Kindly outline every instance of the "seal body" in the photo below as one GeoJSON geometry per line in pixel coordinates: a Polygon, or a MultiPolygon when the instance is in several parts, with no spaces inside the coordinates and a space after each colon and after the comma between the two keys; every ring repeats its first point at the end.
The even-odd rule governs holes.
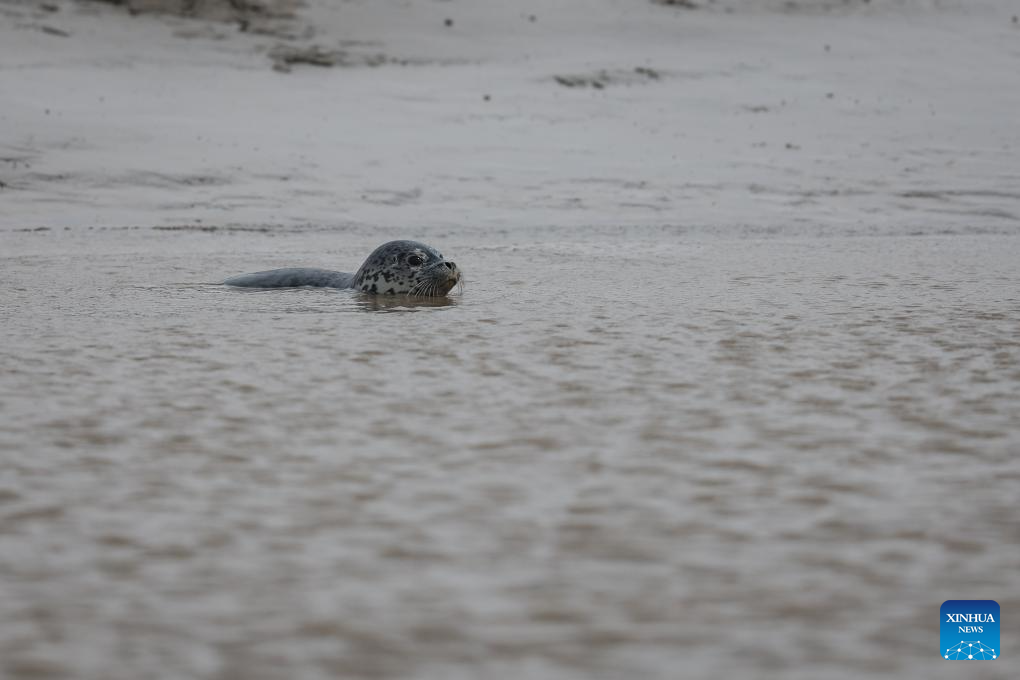
{"type": "Polygon", "coordinates": [[[435,248],[415,241],[400,240],[386,243],[376,248],[354,274],[314,268],[286,268],[235,276],[224,281],[225,285],[261,288],[299,287],[304,286],[352,289],[371,294],[434,296],[445,296],[461,280],[461,274],[455,263],[447,261],[435,248]]]}

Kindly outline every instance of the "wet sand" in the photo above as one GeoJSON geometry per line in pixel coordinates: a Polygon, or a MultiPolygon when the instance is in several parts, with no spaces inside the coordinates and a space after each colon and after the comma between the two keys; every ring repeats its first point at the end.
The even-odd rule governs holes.
{"type": "MultiPolygon", "coordinates": [[[[0,5],[24,16],[0,27],[2,108],[0,255],[0,676],[15,678],[541,678],[958,678],[960,670],[938,657],[938,606],[946,599],[997,599],[1007,617],[1020,603],[1016,500],[1020,487],[1020,252],[1015,75],[1020,55],[1005,3],[905,3],[846,11],[698,11],[605,0],[594,13],[567,2],[533,12],[482,3],[413,3],[385,13],[374,3],[313,4],[303,15],[316,34],[291,42],[387,56],[387,64],[274,71],[268,51],[279,39],[166,17],[124,17],[111,8],[47,13],[67,38],[35,29],[23,5],[0,5]],[[376,244],[402,236],[433,243],[466,272],[464,292],[442,301],[387,300],[325,290],[251,291],[215,285],[230,274],[301,264],[353,271],[376,244]]],[[[972,678],[1012,678],[1008,662],[967,667],[972,678]]],[[[1020,637],[1005,619],[1002,646],[1008,656],[1020,637]]]]}

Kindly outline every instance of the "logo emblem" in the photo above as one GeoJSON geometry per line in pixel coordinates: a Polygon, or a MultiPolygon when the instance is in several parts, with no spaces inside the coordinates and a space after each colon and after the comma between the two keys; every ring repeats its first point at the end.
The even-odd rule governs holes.
{"type": "Polygon", "coordinates": [[[940,611],[940,638],[941,654],[945,660],[995,660],[1000,654],[1000,608],[997,602],[990,600],[947,600],[942,605],[940,611]]]}

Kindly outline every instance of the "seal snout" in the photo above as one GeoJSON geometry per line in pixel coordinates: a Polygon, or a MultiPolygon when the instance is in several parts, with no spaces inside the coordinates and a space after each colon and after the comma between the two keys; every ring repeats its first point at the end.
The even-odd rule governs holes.
{"type": "Polygon", "coordinates": [[[446,268],[444,272],[448,279],[454,282],[459,282],[461,275],[460,270],[454,262],[445,261],[441,264],[446,268]]]}

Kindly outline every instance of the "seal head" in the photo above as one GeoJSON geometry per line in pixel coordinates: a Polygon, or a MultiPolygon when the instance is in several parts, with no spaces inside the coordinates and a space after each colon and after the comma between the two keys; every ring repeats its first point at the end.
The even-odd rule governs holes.
{"type": "Polygon", "coordinates": [[[350,287],[365,293],[376,294],[402,294],[420,296],[445,296],[461,279],[461,274],[455,263],[446,261],[440,252],[429,246],[419,242],[404,240],[399,240],[383,244],[373,251],[353,277],[350,287]]]}

